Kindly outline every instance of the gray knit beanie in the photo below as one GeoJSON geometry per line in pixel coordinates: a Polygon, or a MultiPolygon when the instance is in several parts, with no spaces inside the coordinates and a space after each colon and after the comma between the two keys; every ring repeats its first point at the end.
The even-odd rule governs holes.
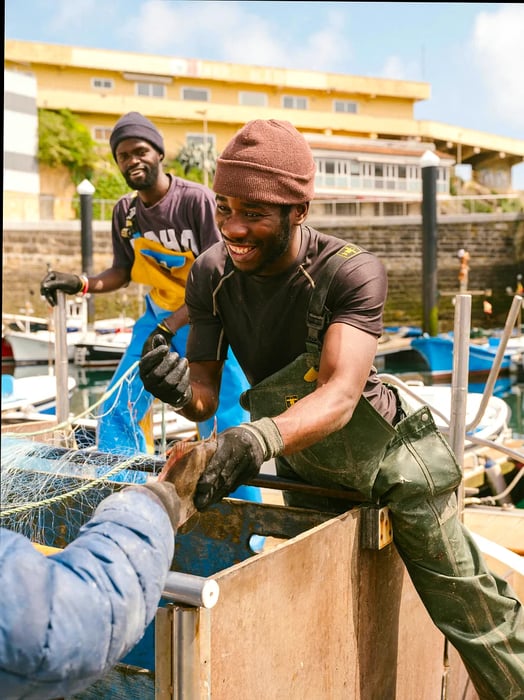
{"type": "Polygon", "coordinates": [[[305,139],[290,122],[272,119],[250,121],[233,137],[217,160],[213,189],[217,194],[242,199],[273,204],[297,204],[312,201],[314,194],[315,165],[311,151],[305,139]]]}
{"type": "Polygon", "coordinates": [[[113,156],[116,160],[116,148],[121,141],[128,138],[142,139],[149,142],[160,154],[165,155],[164,142],[162,136],[158,130],[151,121],[138,112],[129,112],[118,120],[113,129],[109,141],[113,156]]]}

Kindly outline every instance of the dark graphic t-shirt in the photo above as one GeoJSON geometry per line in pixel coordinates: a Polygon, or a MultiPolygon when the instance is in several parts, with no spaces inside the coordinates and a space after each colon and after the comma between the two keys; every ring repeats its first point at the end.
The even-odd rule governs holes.
{"type": "MultiPolygon", "coordinates": [[[[213,193],[202,185],[169,175],[171,181],[169,190],[161,200],[150,207],[146,207],[140,198],[136,196],[136,228],[142,236],[150,240],[160,242],[168,251],[179,252],[191,251],[195,257],[221,239],[214,219],[216,206],[213,193]]],[[[133,241],[120,235],[125,226],[130,204],[134,198],[134,194],[127,194],[118,201],[113,210],[112,226],[113,266],[131,269],[134,259],[133,241]]]]}

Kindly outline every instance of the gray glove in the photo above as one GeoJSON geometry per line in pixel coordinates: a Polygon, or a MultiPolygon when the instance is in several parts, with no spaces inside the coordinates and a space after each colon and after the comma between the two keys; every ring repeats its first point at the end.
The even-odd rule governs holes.
{"type": "Polygon", "coordinates": [[[237,488],[240,484],[245,483],[257,475],[263,462],[281,453],[284,447],[282,437],[275,423],[269,418],[263,418],[255,422],[242,424],[236,427],[230,428],[219,434],[217,438],[217,448],[198,483],[195,494],[194,504],[199,511],[219,501],[237,488]]]}
{"type": "Polygon", "coordinates": [[[162,401],[169,404],[176,409],[180,409],[192,400],[192,390],[190,382],[190,373],[187,359],[179,356],[176,352],[170,353],[166,340],[162,335],[156,334],[152,340],[153,349],[143,355],[139,363],[139,370],[140,376],[146,390],[162,401]]]}
{"type": "Polygon", "coordinates": [[[41,281],[40,292],[46,299],[51,306],[56,306],[57,302],[56,291],[62,291],[67,294],[76,294],[82,290],[84,286],[83,280],[77,275],[55,271],[49,271],[41,281]]]}
{"type": "Polygon", "coordinates": [[[154,494],[159,499],[169,516],[175,535],[179,526],[181,507],[181,500],[174,485],[168,482],[151,481],[144,484],[135,484],[127,487],[123,490],[139,490],[146,489],[154,494]]]}

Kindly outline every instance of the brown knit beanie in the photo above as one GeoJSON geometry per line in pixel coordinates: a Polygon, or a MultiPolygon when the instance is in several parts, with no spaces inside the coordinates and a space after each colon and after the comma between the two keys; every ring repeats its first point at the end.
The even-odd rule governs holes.
{"type": "Polygon", "coordinates": [[[271,119],[250,121],[233,137],[217,160],[213,189],[217,194],[241,199],[274,204],[297,204],[312,201],[314,194],[315,165],[311,151],[305,139],[290,122],[271,119]]]}
{"type": "Polygon", "coordinates": [[[120,118],[115,125],[110,136],[110,145],[113,155],[116,161],[116,149],[119,143],[124,140],[130,138],[142,139],[150,143],[162,156],[165,153],[164,142],[161,134],[152,122],[140,113],[136,112],[129,112],[120,118]]]}

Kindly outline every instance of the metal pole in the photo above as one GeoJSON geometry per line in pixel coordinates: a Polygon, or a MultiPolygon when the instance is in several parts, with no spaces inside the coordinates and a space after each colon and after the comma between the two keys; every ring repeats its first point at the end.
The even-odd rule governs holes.
{"type": "MultiPolygon", "coordinates": [[[[93,202],[93,194],[95,189],[91,183],[85,179],[78,185],[77,190],[80,197],[81,237],[82,272],[89,277],[93,272],[93,243],[92,224],[93,202]]],[[[87,319],[88,329],[92,330],[94,322],[94,297],[91,295],[87,295],[87,319]]]]}
{"type": "Polygon", "coordinates": [[[423,332],[435,337],[438,333],[437,279],[437,206],[436,199],[437,167],[440,160],[432,151],[426,151],[420,159],[420,163],[422,174],[422,220],[423,242],[422,250],[423,294],[423,332]]]}
{"type": "Polygon", "coordinates": [[[56,387],[56,417],[59,424],[67,420],[69,416],[68,370],[67,323],[65,294],[57,290],[57,304],[54,310],[55,342],[55,365],[56,387]]]}
{"type": "MultiPolygon", "coordinates": [[[[472,297],[468,294],[458,294],[455,299],[454,339],[450,422],[450,445],[460,466],[464,467],[464,447],[466,431],[466,411],[468,391],[471,312],[472,297]]],[[[462,481],[458,489],[458,505],[460,518],[463,519],[464,485],[462,481]]]]}

